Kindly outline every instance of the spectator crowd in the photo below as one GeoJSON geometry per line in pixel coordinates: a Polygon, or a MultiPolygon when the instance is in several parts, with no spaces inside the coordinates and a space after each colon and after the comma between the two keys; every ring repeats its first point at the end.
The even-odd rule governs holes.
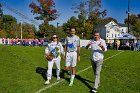
{"type": "Polygon", "coordinates": [[[48,38],[44,38],[34,39],[20,39],[16,38],[18,39],[11,38],[13,39],[6,38],[2,38],[2,44],[16,46],[46,46],[48,44],[49,40],[48,38]]]}
{"type": "MultiPolygon", "coordinates": [[[[2,38],[2,44],[16,46],[46,46],[50,41],[51,40],[47,37],[43,38],[33,39],[20,39],[16,38],[18,39],[11,38],[13,39],[6,38],[2,38]]],[[[119,40],[116,40],[115,42],[111,44],[112,43],[107,43],[108,50],[109,49],[123,50],[127,50],[140,51],[140,41],[139,40],[135,41],[130,41],[132,42],[126,41],[128,42],[123,42],[119,40]]],[[[65,45],[63,44],[65,40],[63,38],[59,41],[61,41],[62,45],[65,45]]]]}

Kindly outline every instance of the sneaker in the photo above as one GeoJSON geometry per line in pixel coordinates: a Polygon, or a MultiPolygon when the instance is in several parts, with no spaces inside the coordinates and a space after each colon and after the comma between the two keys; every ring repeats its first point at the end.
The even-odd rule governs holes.
{"type": "Polygon", "coordinates": [[[71,81],[69,85],[69,86],[73,86],[73,81],[71,81]]]}
{"type": "Polygon", "coordinates": [[[60,80],[60,77],[57,77],[57,80],[60,80]]]}
{"type": "Polygon", "coordinates": [[[50,84],[50,81],[48,80],[43,84],[47,85],[50,84]]]}
{"type": "Polygon", "coordinates": [[[96,90],[96,88],[93,88],[92,92],[94,93],[98,92],[96,90]]]}

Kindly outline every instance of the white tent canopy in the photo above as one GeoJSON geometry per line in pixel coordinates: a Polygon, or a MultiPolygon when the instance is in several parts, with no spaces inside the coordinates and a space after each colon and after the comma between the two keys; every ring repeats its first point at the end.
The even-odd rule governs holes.
{"type": "Polygon", "coordinates": [[[122,34],[122,35],[115,38],[116,39],[138,39],[136,37],[127,33],[126,33],[122,34]]]}

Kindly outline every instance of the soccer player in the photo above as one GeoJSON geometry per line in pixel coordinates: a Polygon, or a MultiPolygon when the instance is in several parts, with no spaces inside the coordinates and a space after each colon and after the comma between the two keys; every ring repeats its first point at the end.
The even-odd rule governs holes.
{"type": "Polygon", "coordinates": [[[69,33],[70,31],[70,35],[66,37],[65,45],[66,57],[65,71],[68,72],[66,71],[70,72],[70,66],[72,68],[72,72],[70,80],[70,82],[69,86],[72,86],[73,84],[73,83],[75,76],[76,70],[75,69],[77,62],[77,58],[79,63],[80,61],[80,38],[76,35],[76,31],[75,27],[71,27],[69,33]]]}
{"type": "Polygon", "coordinates": [[[92,58],[91,62],[95,76],[95,82],[94,87],[92,91],[94,93],[96,93],[96,91],[100,84],[100,74],[102,66],[104,56],[103,53],[105,51],[107,51],[107,47],[105,42],[106,41],[100,38],[100,33],[98,32],[94,32],[93,35],[93,39],[91,39],[89,43],[86,47],[86,48],[90,48],[88,47],[91,46],[92,52],[92,58]]]}
{"type": "Polygon", "coordinates": [[[48,64],[47,77],[47,82],[46,80],[45,84],[50,84],[51,77],[52,75],[52,71],[53,65],[55,62],[56,68],[57,81],[58,80],[60,80],[60,63],[61,59],[60,55],[61,53],[64,57],[64,50],[62,45],[59,41],[58,36],[55,34],[54,34],[51,39],[52,39],[52,42],[48,44],[47,48],[46,46],[45,52],[46,56],[49,55],[50,52],[53,57],[53,59],[52,60],[48,60],[48,64]]]}

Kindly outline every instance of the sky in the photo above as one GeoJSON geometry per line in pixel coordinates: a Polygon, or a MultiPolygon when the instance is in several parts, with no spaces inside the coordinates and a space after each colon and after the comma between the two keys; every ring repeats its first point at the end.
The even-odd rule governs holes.
{"type": "MultiPolygon", "coordinates": [[[[119,23],[124,23],[124,20],[127,16],[126,12],[127,10],[128,0],[102,0],[102,4],[101,2],[102,7],[101,10],[107,9],[107,16],[105,17],[111,17],[116,18],[119,23]]],[[[54,21],[50,22],[51,25],[52,23],[55,27],[56,26],[58,21],[60,24],[58,25],[61,25],[66,22],[67,22],[68,19],[72,16],[78,17],[76,16],[78,15],[74,13],[74,10],[70,9],[74,6],[73,5],[77,4],[82,1],[87,1],[85,0],[54,0],[54,1],[56,5],[56,9],[57,9],[60,16],[54,21]]],[[[31,12],[31,8],[30,10],[29,5],[32,1],[36,1],[35,2],[38,0],[0,0],[0,2],[4,3],[6,6],[17,10],[19,12],[25,15],[30,19],[34,19],[35,15],[34,16],[31,12]]],[[[133,14],[140,14],[140,0],[130,0],[130,13],[133,14]]],[[[18,22],[23,21],[21,22],[31,23],[31,22],[24,19],[18,15],[12,12],[5,7],[1,8],[3,9],[4,14],[8,14],[12,15],[17,18],[18,22]]],[[[42,21],[35,20],[39,25],[41,22],[42,21]]]]}

